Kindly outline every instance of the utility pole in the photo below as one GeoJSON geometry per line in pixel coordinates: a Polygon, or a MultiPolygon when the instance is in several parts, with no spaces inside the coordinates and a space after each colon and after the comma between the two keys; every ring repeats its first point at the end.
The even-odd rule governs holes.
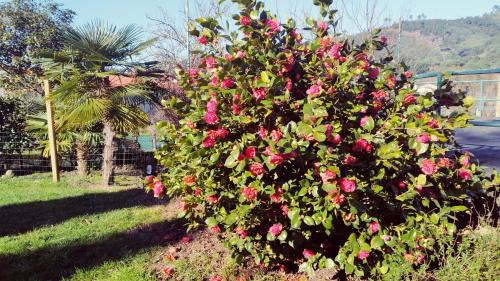
{"type": "Polygon", "coordinates": [[[43,80],[43,85],[45,94],[45,98],[47,117],[47,121],[49,144],[50,154],[51,160],[51,164],[52,176],[53,182],[59,182],[60,178],[59,174],[59,170],[57,156],[57,150],[55,133],[54,124],[54,115],[52,102],[50,99],[50,85],[48,80],[43,80]]]}
{"type": "Polygon", "coordinates": [[[190,46],[189,23],[189,0],[185,0],[185,8],[186,26],[186,37],[187,53],[188,65],[188,69],[192,68],[191,67],[190,52],[190,46]]]}
{"type": "Polygon", "coordinates": [[[398,35],[397,52],[397,58],[398,64],[401,60],[400,59],[401,45],[401,41],[402,25],[402,17],[400,16],[399,22],[398,35]]]}

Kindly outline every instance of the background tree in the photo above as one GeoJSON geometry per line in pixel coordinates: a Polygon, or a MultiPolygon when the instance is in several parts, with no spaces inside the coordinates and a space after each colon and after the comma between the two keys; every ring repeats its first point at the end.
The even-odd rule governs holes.
{"type": "Polygon", "coordinates": [[[61,40],[62,28],[69,26],[75,13],[68,9],[63,9],[61,4],[57,4],[51,1],[21,0],[14,0],[0,4],[0,86],[8,90],[14,91],[26,89],[40,93],[44,93],[37,78],[41,73],[41,68],[32,61],[38,52],[48,49],[53,50],[58,50],[62,48],[61,40]]]}
{"type": "Polygon", "coordinates": [[[142,31],[132,24],[119,29],[99,21],[95,21],[81,27],[67,29],[63,35],[64,50],[52,54],[51,62],[47,64],[47,76],[59,83],[51,98],[57,103],[65,104],[64,113],[67,122],[74,124],[89,124],[102,122],[104,137],[103,165],[102,172],[104,185],[112,184],[114,171],[113,158],[116,147],[114,139],[117,132],[128,133],[133,133],[149,124],[148,116],[141,107],[142,104],[159,102],[151,88],[155,87],[153,83],[149,83],[144,77],[158,76],[156,70],[150,68],[151,64],[135,62],[132,58],[152,44],[153,40],[142,41],[142,31]]]}

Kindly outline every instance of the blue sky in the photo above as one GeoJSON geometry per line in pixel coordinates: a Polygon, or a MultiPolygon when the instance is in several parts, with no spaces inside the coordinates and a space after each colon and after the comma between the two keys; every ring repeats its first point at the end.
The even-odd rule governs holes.
{"type": "MultiPolygon", "coordinates": [[[[77,25],[85,23],[96,18],[102,19],[116,25],[121,26],[130,23],[134,23],[142,26],[147,29],[151,27],[151,23],[146,16],[158,16],[160,7],[167,10],[170,17],[180,20],[182,16],[184,4],[184,0],[54,0],[74,10],[77,14],[75,21],[77,25]]],[[[417,15],[423,13],[429,18],[438,18],[451,19],[463,17],[480,15],[490,11],[495,4],[500,4],[500,0],[378,0],[386,16],[393,18],[398,18],[402,13],[404,16],[413,15],[417,15]]],[[[279,15],[282,17],[288,16],[290,11],[296,10],[312,11],[312,0],[264,0],[267,6],[274,12],[279,11],[279,15]]],[[[347,2],[361,0],[343,0],[347,2]]],[[[189,0],[193,5],[196,0],[189,0]]],[[[341,2],[338,0],[334,0],[334,2],[341,2]]]]}

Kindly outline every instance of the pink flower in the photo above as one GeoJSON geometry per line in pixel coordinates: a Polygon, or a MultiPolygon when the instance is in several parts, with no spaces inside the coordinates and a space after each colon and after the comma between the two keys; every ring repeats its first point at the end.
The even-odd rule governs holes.
{"type": "Polygon", "coordinates": [[[188,236],[184,236],[181,238],[181,242],[185,244],[188,244],[190,241],[190,237],[188,236]]]}
{"type": "Polygon", "coordinates": [[[391,240],[391,236],[387,235],[383,235],[382,238],[386,243],[388,241],[391,240]]]}
{"type": "Polygon", "coordinates": [[[328,26],[328,24],[327,23],[323,21],[319,21],[317,24],[317,27],[318,31],[323,32],[327,30],[328,26]]]}
{"type": "Polygon", "coordinates": [[[212,98],[208,101],[207,106],[207,111],[210,112],[216,112],[217,108],[217,104],[218,104],[216,99],[214,98],[212,98]]]}
{"type": "Polygon", "coordinates": [[[431,140],[430,139],[429,135],[425,134],[423,134],[421,135],[416,138],[416,142],[421,143],[427,143],[431,140]]]}
{"type": "Polygon", "coordinates": [[[360,250],[357,257],[359,258],[357,259],[364,260],[367,258],[368,258],[369,254],[369,253],[363,250],[360,250]]]}
{"type": "Polygon", "coordinates": [[[209,195],[211,196],[207,196],[207,198],[206,198],[208,202],[214,204],[218,202],[219,201],[219,197],[216,195],[209,195]]]}
{"type": "Polygon", "coordinates": [[[382,101],[386,99],[388,95],[387,94],[383,89],[380,89],[380,90],[373,92],[372,93],[373,97],[374,95],[375,100],[380,101],[382,101]]]}
{"type": "Polygon", "coordinates": [[[271,147],[269,146],[267,146],[264,151],[263,154],[267,156],[270,156],[274,154],[272,151],[271,147]]]}
{"type": "Polygon", "coordinates": [[[211,86],[216,87],[218,86],[219,81],[217,76],[213,76],[210,83],[211,86]]]}
{"type": "Polygon", "coordinates": [[[324,170],[326,171],[320,174],[323,183],[327,183],[331,180],[336,178],[336,174],[332,171],[328,170],[324,170]]]}
{"type": "Polygon", "coordinates": [[[280,25],[279,21],[276,19],[267,19],[265,23],[267,27],[268,27],[270,32],[273,33],[279,29],[279,25],[280,25]]]}
{"type": "Polygon", "coordinates": [[[340,187],[343,191],[348,193],[353,192],[354,192],[356,188],[356,184],[355,181],[349,179],[343,178],[341,178],[339,182],[340,187]]]}
{"type": "Polygon", "coordinates": [[[252,201],[256,199],[257,197],[257,190],[255,188],[249,187],[244,187],[242,190],[242,194],[248,201],[252,201]]]}
{"type": "Polygon", "coordinates": [[[232,88],[234,85],[234,83],[232,79],[228,78],[227,78],[223,80],[221,84],[221,88],[232,88]]]}
{"type": "Polygon", "coordinates": [[[405,71],[404,74],[404,76],[408,79],[412,77],[413,75],[414,74],[410,71],[405,71]]]}
{"type": "Polygon", "coordinates": [[[368,76],[369,78],[374,80],[377,79],[377,78],[380,73],[380,69],[378,68],[369,68],[368,71],[368,76]]]}
{"type": "Polygon", "coordinates": [[[150,175],[146,177],[146,182],[149,183],[153,182],[154,176],[150,175]]]}
{"type": "Polygon", "coordinates": [[[198,186],[193,192],[194,195],[196,196],[200,196],[201,194],[201,190],[198,186]]]}
{"type": "Polygon", "coordinates": [[[229,62],[233,60],[235,58],[230,54],[229,53],[225,55],[225,56],[226,61],[230,61],[229,62]]]}
{"type": "Polygon", "coordinates": [[[190,78],[194,78],[193,79],[197,78],[199,73],[197,69],[189,69],[189,74],[190,78]]]}
{"type": "Polygon", "coordinates": [[[466,181],[471,180],[472,177],[470,171],[464,168],[460,168],[458,171],[458,175],[461,179],[466,181]]]}
{"type": "Polygon", "coordinates": [[[261,87],[263,88],[252,89],[253,96],[258,100],[262,100],[266,98],[266,88],[265,88],[261,87]]]}
{"type": "Polygon", "coordinates": [[[270,198],[272,202],[277,203],[281,202],[281,193],[277,192],[273,193],[275,194],[270,195],[270,198]]]}
{"type": "Polygon", "coordinates": [[[380,35],[380,40],[384,45],[387,44],[387,37],[383,35],[381,37],[380,35]]]}
{"type": "Polygon", "coordinates": [[[226,129],[222,127],[219,127],[215,132],[215,136],[218,138],[222,138],[222,139],[227,137],[229,133],[230,132],[226,129]]]}
{"type": "Polygon", "coordinates": [[[313,251],[308,249],[304,249],[303,252],[303,254],[304,258],[308,259],[316,255],[317,254],[313,251]]]}
{"type": "Polygon", "coordinates": [[[231,108],[232,109],[232,113],[237,116],[241,114],[242,107],[241,106],[237,104],[233,104],[231,108]]]}
{"type": "Polygon", "coordinates": [[[210,57],[206,58],[205,62],[206,66],[208,69],[212,69],[215,68],[216,64],[216,59],[213,57],[210,57]]]}
{"type": "Polygon", "coordinates": [[[274,165],[281,165],[279,164],[283,163],[284,159],[281,155],[277,154],[271,154],[273,155],[269,156],[269,162],[274,165]]]}
{"type": "Polygon", "coordinates": [[[346,155],[343,162],[347,165],[351,166],[352,165],[356,164],[357,160],[355,157],[349,154],[347,155],[346,155]]]}
{"type": "Polygon", "coordinates": [[[240,19],[240,24],[243,26],[249,26],[251,23],[251,19],[247,16],[242,16],[240,19]]]}
{"type": "Polygon", "coordinates": [[[215,145],[215,139],[212,137],[209,136],[205,138],[202,142],[202,146],[205,148],[209,148],[215,145]]]}
{"type": "Polygon", "coordinates": [[[279,223],[275,223],[277,224],[273,224],[269,229],[269,232],[274,236],[278,236],[282,231],[283,228],[281,224],[279,223]]]}
{"type": "Polygon", "coordinates": [[[360,121],[360,126],[363,127],[364,127],[370,118],[370,116],[364,116],[360,121]]]}
{"type": "Polygon", "coordinates": [[[221,232],[221,228],[218,226],[213,226],[210,228],[211,232],[216,233],[217,233],[221,232]]]}
{"type": "Polygon", "coordinates": [[[281,131],[278,127],[278,129],[272,130],[270,136],[271,134],[271,138],[274,142],[278,142],[281,139],[282,135],[281,131]]]}
{"type": "Polygon", "coordinates": [[[258,133],[258,134],[262,139],[266,138],[268,134],[267,130],[263,127],[260,127],[258,133]]]}
{"type": "Polygon", "coordinates": [[[244,239],[248,236],[248,232],[245,229],[238,227],[236,228],[235,229],[235,233],[239,235],[240,237],[240,238],[244,239]]]}
{"type": "Polygon", "coordinates": [[[196,184],[196,179],[194,175],[188,175],[183,178],[183,183],[186,185],[190,186],[196,184]]]}
{"type": "Polygon", "coordinates": [[[415,96],[411,94],[407,94],[403,99],[403,105],[406,106],[413,104],[416,102],[416,98],[415,96]]]}
{"type": "Polygon", "coordinates": [[[237,51],[236,56],[237,59],[240,59],[246,56],[246,53],[242,51],[237,51]]]}
{"type": "Polygon", "coordinates": [[[154,197],[157,198],[161,197],[164,191],[164,187],[162,183],[160,181],[156,181],[158,182],[155,182],[153,190],[154,197]]]}
{"type": "Polygon", "coordinates": [[[339,193],[340,194],[336,194],[335,197],[332,198],[332,202],[336,204],[340,205],[344,202],[345,202],[346,199],[344,195],[339,193]]]}
{"type": "Polygon", "coordinates": [[[281,205],[280,208],[284,216],[286,216],[288,213],[288,206],[286,205],[281,205]]]}
{"type": "Polygon", "coordinates": [[[210,125],[218,123],[219,120],[217,115],[213,112],[209,111],[207,113],[206,111],[204,118],[206,123],[210,125]]]}
{"type": "Polygon", "coordinates": [[[360,139],[356,141],[352,149],[356,152],[364,152],[371,153],[371,152],[373,148],[371,144],[369,144],[367,140],[363,139],[360,139]]]}
{"type": "Polygon", "coordinates": [[[400,181],[398,184],[399,189],[406,189],[407,185],[404,181],[400,181]]]}
{"type": "Polygon", "coordinates": [[[464,167],[468,167],[470,164],[470,154],[471,153],[467,152],[459,158],[459,160],[460,164],[464,166],[464,167]]]}
{"type": "Polygon", "coordinates": [[[386,86],[390,89],[393,89],[395,87],[396,83],[396,77],[393,75],[391,75],[387,77],[385,82],[386,86]]]}
{"type": "Polygon", "coordinates": [[[438,167],[446,168],[450,168],[453,167],[453,161],[450,159],[446,157],[442,157],[438,159],[437,164],[438,167]]]}
{"type": "Polygon", "coordinates": [[[205,36],[201,36],[198,41],[199,41],[200,44],[205,45],[209,42],[208,41],[206,37],[205,36]]]}
{"type": "Polygon", "coordinates": [[[263,164],[259,163],[252,163],[249,168],[250,172],[255,176],[257,176],[263,174],[265,172],[265,168],[264,168],[263,164]]]}
{"type": "Polygon", "coordinates": [[[257,149],[255,146],[250,146],[245,149],[245,157],[249,159],[253,159],[256,155],[257,149]]]}
{"type": "Polygon", "coordinates": [[[305,92],[309,95],[314,97],[319,95],[322,89],[320,85],[313,85],[305,92]]]}
{"type": "Polygon", "coordinates": [[[437,172],[437,167],[435,163],[432,160],[428,159],[423,159],[420,164],[421,170],[425,175],[431,175],[437,172]]]}
{"type": "Polygon", "coordinates": [[[336,136],[335,134],[331,140],[332,143],[337,144],[338,144],[342,141],[342,137],[338,134],[336,134],[336,136]]]}
{"type": "Polygon", "coordinates": [[[340,49],[343,47],[340,44],[336,43],[334,44],[333,44],[331,49],[330,52],[330,56],[334,58],[334,59],[338,59],[342,56],[340,54],[340,49]]]}
{"type": "Polygon", "coordinates": [[[379,226],[378,222],[374,221],[372,221],[371,223],[370,221],[369,228],[371,233],[373,234],[378,232],[379,230],[379,226]]]}

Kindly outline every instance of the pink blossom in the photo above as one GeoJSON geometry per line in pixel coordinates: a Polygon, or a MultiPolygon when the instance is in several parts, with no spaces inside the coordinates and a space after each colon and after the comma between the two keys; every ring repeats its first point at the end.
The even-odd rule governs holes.
{"type": "Polygon", "coordinates": [[[249,167],[250,172],[255,176],[257,176],[263,174],[265,172],[265,168],[264,168],[263,164],[259,163],[252,163],[249,167]]]}
{"type": "Polygon", "coordinates": [[[468,167],[470,164],[470,154],[471,153],[467,152],[465,154],[461,156],[459,160],[460,164],[464,166],[464,167],[468,167]]]}
{"type": "Polygon", "coordinates": [[[356,157],[353,156],[349,154],[347,155],[346,155],[343,162],[347,165],[351,166],[352,165],[356,164],[357,160],[356,157]]]}
{"type": "Polygon", "coordinates": [[[277,224],[273,224],[269,229],[269,232],[274,236],[278,236],[282,231],[283,228],[281,224],[279,223],[275,223],[277,224]]]}
{"type": "Polygon", "coordinates": [[[146,177],[146,182],[149,183],[153,182],[154,176],[150,175],[146,177]]]}
{"type": "Polygon", "coordinates": [[[380,89],[380,90],[373,92],[372,93],[372,94],[377,101],[382,101],[386,99],[388,95],[387,94],[383,89],[380,89]]]}
{"type": "Polygon", "coordinates": [[[199,41],[200,44],[205,45],[209,42],[208,41],[206,37],[205,36],[201,36],[198,41],[199,41]]]}
{"type": "Polygon", "coordinates": [[[221,228],[218,226],[213,226],[210,228],[211,232],[216,233],[217,233],[221,232],[221,228]]]}
{"type": "Polygon", "coordinates": [[[189,69],[189,74],[190,78],[194,78],[193,79],[197,78],[199,73],[197,69],[189,69]]]}
{"type": "Polygon", "coordinates": [[[314,97],[319,95],[322,89],[320,85],[313,85],[305,92],[309,95],[314,97]]]}
{"type": "Polygon", "coordinates": [[[272,130],[270,136],[271,134],[271,138],[274,142],[278,142],[281,139],[282,135],[281,131],[278,127],[278,129],[272,130]]]}
{"type": "Polygon", "coordinates": [[[270,32],[273,33],[279,29],[279,25],[280,25],[279,21],[276,19],[267,19],[265,23],[267,27],[268,27],[270,32]]]}
{"type": "Polygon", "coordinates": [[[201,194],[201,190],[198,186],[193,192],[194,195],[196,196],[200,196],[201,194]]]}
{"type": "Polygon", "coordinates": [[[336,174],[332,171],[330,170],[326,170],[320,174],[323,183],[327,183],[331,180],[336,178],[336,174]]]}
{"type": "Polygon", "coordinates": [[[437,167],[435,163],[432,160],[428,159],[423,159],[420,164],[421,170],[425,175],[431,175],[437,172],[437,167]]]}
{"type": "Polygon", "coordinates": [[[391,240],[391,236],[387,235],[383,234],[385,235],[382,235],[382,239],[387,242],[387,241],[391,240]]]}
{"type": "Polygon", "coordinates": [[[219,197],[216,195],[209,195],[211,196],[207,196],[207,198],[206,198],[208,202],[214,204],[218,202],[219,201],[219,197]]]}
{"type": "Polygon", "coordinates": [[[239,235],[241,239],[245,239],[248,235],[248,233],[245,229],[238,227],[236,228],[235,229],[235,233],[239,235]]]}
{"type": "Polygon", "coordinates": [[[369,78],[374,80],[377,79],[377,78],[380,73],[380,69],[378,68],[369,68],[368,71],[368,76],[369,78]]]}
{"type": "Polygon", "coordinates": [[[214,98],[212,98],[208,101],[207,106],[207,110],[208,112],[212,112],[212,113],[216,112],[218,103],[217,104],[217,100],[214,98]]]}
{"type": "Polygon", "coordinates": [[[196,184],[196,177],[193,175],[188,175],[183,178],[183,183],[186,185],[190,186],[196,184]]]}
{"type": "Polygon", "coordinates": [[[273,155],[269,156],[269,162],[274,165],[281,165],[279,164],[283,163],[284,159],[281,155],[277,154],[271,154],[273,155]]]}
{"type": "Polygon", "coordinates": [[[219,80],[217,76],[213,76],[210,83],[211,86],[216,87],[218,86],[219,80]]]}
{"type": "Polygon", "coordinates": [[[281,202],[281,194],[277,192],[271,195],[270,196],[271,201],[275,203],[277,203],[281,202]]]}
{"type": "Polygon", "coordinates": [[[332,202],[336,204],[340,205],[344,202],[345,202],[346,199],[344,195],[339,193],[337,194],[332,198],[332,202]]]}
{"type": "Polygon", "coordinates": [[[206,58],[205,62],[206,66],[208,69],[212,69],[215,68],[216,64],[216,59],[213,57],[210,57],[206,58]]]}
{"type": "Polygon", "coordinates": [[[156,181],[158,182],[155,182],[153,190],[154,197],[157,198],[161,197],[164,191],[164,187],[162,183],[160,181],[156,181]]]}
{"type": "Polygon", "coordinates": [[[348,193],[353,192],[354,192],[356,188],[356,185],[355,181],[345,178],[341,178],[339,182],[340,187],[343,191],[348,193]]]}
{"type": "Polygon", "coordinates": [[[250,146],[245,149],[245,157],[249,159],[253,159],[256,155],[257,149],[255,146],[250,146]]]}
{"type": "Polygon", "coordinates": [[[416,138],[416,142],[421,143],[427,143],[431,140],[430,139],[429,135],[425,134],[423,134],[421,135],[416,138]]]}
{"type": "Polygon", "coordinates": [[[209,136],[205,138],[202,142],[202,146],[205,148],[209,148],[215,145],[215,139],[212,137],[209,136]]]}
{"type": "Polygon", "coordinates": [[[237,59],[240,59],[246,56],[246,53],[242,51],[237,51],[236,56],[237,59]]]}
{"type": "Polygon", "coordinates": [[[232,55],[228,53],[228,54],[225,55],[225,57],[226,61],[230,62],[231,61],[234,59],[233,55],[232,55]]]}
{"type": "Polygon", "coordinates": [[[387,44],[387,37],[385,35],[381,35],[383,36],[380,36],[380,40],[384,45],[387,44]]]}
{"type": "Polygon", "coordinates": [[[236,104],[232,104],[231,110],[232,108],[232,113],[237,116],[241,114],[242,107],[240,105],[236,104]]]}
{"type": "Polygon", "coordinates": [[[331,141],[333,142],[331,143],[338,144],[342,141],[342,137],[338,134],[337,134],[334,136],[333,137],[331,141]]]}
{"type": "Polygon", "coordinates": [[[234,83],[232,79],[228,78],[227,78],[223,80],[221,84],[221,88],[232,88],[234,85],[234,83]]]}
{"type": "Polygon", "coordinates": [[[249,26],[251,23],[251,19],[247,16],[242,16],[240,19],[240,24],[243,26],[249,26]]]}
{"type": "Polygon", "coordinates": [[[390,89],[393,89],[395,87],[396,83],[396,77],[393,75],[391,75],[387,77],[385,82],[386,86],[390,89]]]}
{"type": "Polygon", "coordinates": [[[460,168],[458,171],[458,176],[462,179],[466,181],[471,180],[472,178],[470,171],[464,168],[460,168]]]}
{"type": "Polygon", "coordinates": [[[303,252],[303,254],[304,258],[309,259],[317,254],[313,251],[308,249],[304,249],[303,252]]]}
{"type": "Polygon", "coordinates": [[[363,127],[364,127],[370,118],[370,116],[363,116],[365,117],[361,118],[360,122],[360,126],[363,127]]]}
{"type": "Polygon", "coordinates": [[[227,137],[229,133],[230,132],[226,129],[222,127],[220,127],[215,131],[215,135],[217,138],[221,138],[223,139],[227,137]]]}
{"type": "Polygon", "coordinates": [[[407,94],[403,99],[403,105],[406,106],[413,104],[416,102],[416,98],[415,96],[411,94],[407,94]]]}
{"type": "Polygon", "coordinates": [[[266,98],[266,88],[265,88],[261,87],[263,88],[252,89],[253,96],[258,100],[262,100],[266,98]]]}
{"type": "Polygon", "coordinates": [[[281,205],[280,208],[282,212],[282,213],[285,217],[288,213],[288,206],[286,205],[281,205]]]}
{"type": "Polygon", "coordinates": [[[206,111],[204,118],[206,123],[210,125],[218,123],[219,120],[217,115],[213,112],[209,111],[207,113],[206,111]]]}
{"type": "Polygon", "coordinates": [[[369,253],[363,250],[360,250],[357,257],[359,258],[357,259],[363,260],[367,259],[369,255],[369,253]]]}
{"type": "Polygon", "coordinates": [[[255,188],[249,187],[244,187],[242,190],[242,194],[248,201],[252,201],[256,199],[257,197],[257,190],[255,188]]]}
{"type": "Polygon", "coordinates": [[[379,226],[378,222],[374,221],[372,221],[371,223],[370,221],[369,228],[371,233],[373,234],[378,232],[379,230],[379,226]]]}
{"type": "Polygon", "coordinates": [[[328,24],[327,23],[323,21],[319,21],[317,24],[317,27],[318,31],[323,32],[327,30],[328,26],[328,24]]]}
{"type": "Polygon", "coordinates": [[[404,181],[400,181],[398,184],[399,189],[404,190],[402,189],[406,189],[407,185],[404,181]]]}
{"type": "Polygon", "coordinates": [[[408,79],[412,77],[413,75],[414,74],[410,71],[405,71],[404,74],[404,76],[408,79]]]}
{"type": "Polygon", "coordinates": [[[438,159],[437,164],[438,167],[449,168],[453,167],[453,161],[450,159],[446,157],[442,157],[438,159]]]}
{"type": "Polygon", "coordinates": [[[355,143],[352,149],[356,152],[364,152],[371,153],[371,152],[373,148],[371,144],[369,144],[367,140],[363,139],[358,139],[355,143]]]}
{"type": "Polygon", "coordinates": [[[333,44],[331,49],[330,50],[330,56],[335,59],[339,59],[341,57],[340,53],[340,49],[343,47],[340,44],[336,43],[334,44],[333,44]]]}
{"type": "Polygon", "coordinates": [[[268,134],[267,130],[263,127],[260,127],[258,133],[258,134],[261,138],[262,139],[266,138],[268,134]]]}

